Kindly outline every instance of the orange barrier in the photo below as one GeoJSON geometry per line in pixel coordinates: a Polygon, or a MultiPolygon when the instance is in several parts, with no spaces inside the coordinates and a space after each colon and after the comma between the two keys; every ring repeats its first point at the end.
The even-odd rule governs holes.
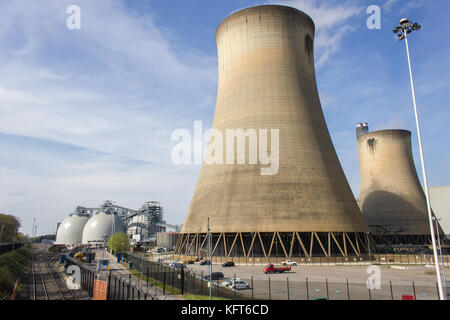
{"type": "Polygon", "coordinates": [[[93,296],[93,300],[107,300],[107,281],[95,280],[94,281],[93,296]]]}

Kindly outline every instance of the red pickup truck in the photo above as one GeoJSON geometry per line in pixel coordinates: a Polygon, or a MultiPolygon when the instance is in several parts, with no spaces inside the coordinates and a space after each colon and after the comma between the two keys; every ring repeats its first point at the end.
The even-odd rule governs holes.
{"type": "Polygon", "coordinates": [[[267,264],[269,265],[265,266],[263,270],[265,274],[272,273],[282,273],[287,271],[291,271],[291,267],[290,266],[280,267],[282,268],[277,268],[272,264],[267,264]]]}

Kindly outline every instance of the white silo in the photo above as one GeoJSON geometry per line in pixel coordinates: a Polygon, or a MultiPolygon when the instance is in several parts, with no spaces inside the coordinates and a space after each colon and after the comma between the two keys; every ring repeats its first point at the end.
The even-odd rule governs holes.
{"type": "Polygon", "coordinates": [[[89,215],[84,213],[74,212],[67,217],[60,225],[57,231],[56,239],[55,244],[64,244],[70,246],[78,245],[82,242],[82,238],[83,230],[85,225],[88,221],[90,217],[89,215]]]}
{"type": "Polygon", "coordinates": [[[92,216],[89,220],[84,227],[83,231],[82,242],[84,244],[95,243],[95,242],[99,243],[109,239],[112,234],[119,232],[125,232],[125,228],[121,218],[114,213],[108,211],[104,212],[99,212],[92,216]]]}

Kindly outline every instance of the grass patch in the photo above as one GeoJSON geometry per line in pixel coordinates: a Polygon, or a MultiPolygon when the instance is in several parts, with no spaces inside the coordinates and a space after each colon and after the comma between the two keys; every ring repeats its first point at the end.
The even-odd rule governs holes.
{"type": "MultiPolygon", "coordinates": [[[[165,286],[165,291],[168,292],[172,293],[176,295],[180,295],[181,291],[177,288],[171,286],[166,283],[165,286]]],[[[133,269],[129,269],[130,273],[134,276],[144,281],[148,280],[147,279],[146,275],[142,274],[138,271],[133,269]]],[[[149,278],[149,284],[151,284],[161,289],[164,289],[164,283],[156,280],[150,277],[149,278]]]]}
{"type": "Polygon", "coordinates": [[[19,249],[0,255],[0,299],[3,300],[8,299],[12,293],[16,280],[18,281],[18,285],[17,296],[21,298],[21,292],[23,288],[23,283],[26,278],[29,271],[29,264],[31,253],[28,245],[19,249]]]}

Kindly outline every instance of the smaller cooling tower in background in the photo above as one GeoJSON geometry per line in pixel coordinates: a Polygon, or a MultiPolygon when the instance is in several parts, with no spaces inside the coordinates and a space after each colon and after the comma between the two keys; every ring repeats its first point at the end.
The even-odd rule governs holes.
{"type": "Polygon", "coordinates": [[[367,125],[357,124],[359,162],[360,166],[361,186],[359,202],[362,213],[368,224],[370,231],[378,243],[388,244],[425,244],[430,242],[430,229],[425,195],[417,174],[413,159],[411,147],[411,132],[406,130],[383,130],[369,133],[367,125]]]}

